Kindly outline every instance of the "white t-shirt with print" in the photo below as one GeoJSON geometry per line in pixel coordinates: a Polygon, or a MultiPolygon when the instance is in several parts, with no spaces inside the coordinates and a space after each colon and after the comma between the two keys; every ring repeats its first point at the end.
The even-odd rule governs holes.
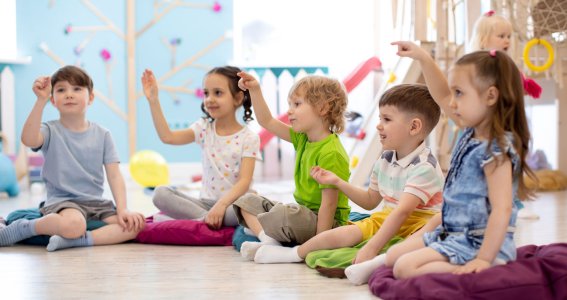
{"type": "Polygon", "coordinates": [[[260,137],[246,126],[236,133],[228,136],[221,136],[216,133],[215,126],[215,122],[210,122],[204,119],[201,119],[193,123],[190,128],[195,132],[195,142],[201,146],[202,150],[203,172],[201,193],[200,197],[204,199],[218,200],[222,195],[233,187],[238,180],[242,158],[247,157],[251,157],[261,161],[260,148],[260,137]]]}

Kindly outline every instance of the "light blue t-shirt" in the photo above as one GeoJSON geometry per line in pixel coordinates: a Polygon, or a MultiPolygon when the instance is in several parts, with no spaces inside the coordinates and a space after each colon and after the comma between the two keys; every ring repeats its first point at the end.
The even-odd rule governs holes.
{"type": "Polygon", "coordinates": [[[42,177],[46,184],[47,198],[45,202],[45,206],[68,200],[82,201],[95,200],[103,200],[104,182],[104,165],[110,163],[119,163],[119,158],[109,131],[90,121],[89,128],[83,132],[73,132],[64,127],[58,119],[41,124],[40,131],[44,138],[44,143],[38,148],[32,150],[36,151],[41,150],[45,160],[42,170],[42,177]]]}

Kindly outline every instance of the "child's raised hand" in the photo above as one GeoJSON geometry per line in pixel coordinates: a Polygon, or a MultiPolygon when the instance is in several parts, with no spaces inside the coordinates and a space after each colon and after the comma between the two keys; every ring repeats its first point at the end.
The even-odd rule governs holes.
{"type": "Polygon", "coordinates": [[[336,185],[338,181],[338,176],[332,172],[319,167],[320,166],[315,166],[311,168],[310,174],[312,178],[320,184],[329,184],[336,185]]]}
{"type": "Polygon", "coordinates": [[[248,73],[242,71],[237,73],[237,74],[240,78],[239,82],[238,83],[239,88],[245,91],[251,89],[253,89],[259,87],[259,83],[253,76],[248,73]]]}
{"type": "Polygon", "coordinates": [[[407,41],[396,41],[398,42],[393,42],[390,44],[397,46],[398,50],[396,54],[402,57],[407,57],[419,60],[424,56],[422,55],[428,55],[427,52],[417,45],[415,43],[407,41]]]}
{"type": "Polygon", "coordinates": [[[157,81],[152,71],[148,69],[146,69],[143,74],[141,79],[144,93],[149,102],[157,102],[158,100],[158,86],[157,81]]]}
{"type": "Polygon", "coordinates": [[[35,95],[37,96],[38,100],[45,101],[47,101],[50,97],[52,88],[50,78],[49,76],[43,76],[36,79],[33,84],[32,89],[35,95]]]}

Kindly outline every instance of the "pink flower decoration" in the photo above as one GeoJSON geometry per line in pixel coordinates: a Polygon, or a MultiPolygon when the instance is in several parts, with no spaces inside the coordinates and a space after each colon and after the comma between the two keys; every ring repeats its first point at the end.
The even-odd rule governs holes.
{"type": "Polygon", "coordinates": [[[102,49],[100,53],[100,55],[102,58],[104,62],[108,62],[111,58],[111,53],[106,49],[102,49]]]}
{"type": "Polygon", "coordinates": [[[64,28],[64,32],[67,36],[70,32],[71,34],[72,28],[71,24],[69,24],[64,28]]]}
{"type": "Polygon", "coordinates": [[[195,96],[202,99],[203,97],[204,99],[204,91],[202,89],[198,88],[195,91],[195,96]]]}
{"type": "Polygon", "coordinates": [[[216,0],[213,5],[213,11],[217,13],[221,11],[222,7],[216,0]]]}
{"type": "Polygon", "coordinates": [[[489,17],[494,15],[495,13],[495,11],[494,10],[490,10],[484,14],[484,16],[489,17]]]}
{"type": "Polygon", "coordinates": [[[74,51],[75,55],[79,56],[82,52],[84,48],[82,48],[79,46],[78,46],[74,48],[74,51]]]}

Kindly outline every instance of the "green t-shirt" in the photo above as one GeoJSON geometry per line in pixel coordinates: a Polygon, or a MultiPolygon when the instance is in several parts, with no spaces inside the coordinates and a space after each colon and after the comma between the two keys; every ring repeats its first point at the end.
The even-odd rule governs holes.
{"type": "MultiPolygon", "coordinates": [[[[294,192],[294,197],[297,203],[307,207],[318,214],[322,199],[322,189],[329,188],[337,188],[333,185],[321,185],[310,176],[310,171],[313,166],[318,166],[334,173],[343,180],[348,181],[350,176],[348,156],[341,143],[339,137],[335,134],[331,134],[323,140],[316,142],[309,142],[305,134],[296,132],[290,129],[291,141],[296,151],[295,169],[294,178],[296,188],[294,192]]],[[[346,195],[339,190],[338,204],[335,214],[335,219],[339,224],[344,225],[348,220],[350,209],[346,195]]]]}

